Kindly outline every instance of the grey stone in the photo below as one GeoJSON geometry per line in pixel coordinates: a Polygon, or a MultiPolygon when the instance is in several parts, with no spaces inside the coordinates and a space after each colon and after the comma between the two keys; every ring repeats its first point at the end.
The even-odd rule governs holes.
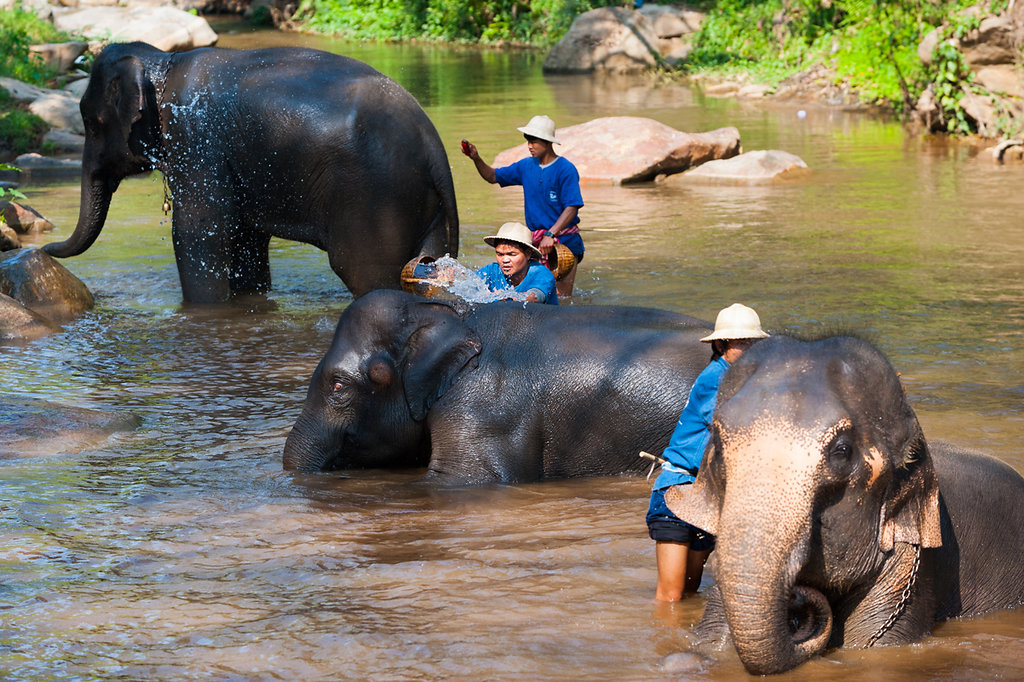
{"type": "Polygon", "coordinates": [[[669,178],[670,182],[703,182],[733,184],[756,184],[772,182],[786,175],[800,174],[809,171],[806,163],[797,156],[787,152],[776,150],[759,150],[744,153],[728,159],[710,161],[680,175],[669,178]]]}
{"type": "Polygon", "coordinates": [[[39,249],[23,249],[0,253],[0,292],[13,298],[26,307],[51,320],[61,322],[71,320],[94,306],[94,298],[84,283],[76,277],[55,259],[39,249]]]}
{"type": "Polygon", "coordinates": [[[58,454],[74,454],[101,444],[114,433],[132,430],[141,424],[139,417],[127,412],[112,412],[69,406],[35,398],[0,395],[0,414],[5,415],[4,428],[0,430],[0,457],[4,458],[53,455],[58,454]]]}
{"type": "Polygon", "coordinates": [[[86,51],[88,43],[73,41],[62,43],[49,43],[33,45],[29,48],[30,54],[39,56],[49,65],[56,69],[58,73],[66,73],[72,68],[74,61],[86,51]]]}
{"type": "MultiPolygon", "coordinates": [[[[58,326],[37,313],[27,308],[16,300],[0,292],[0,341],[26,341],[35,339],[60,330],[58,326]]],[[[5,429],[0,429],[0,433],[6,433],[5,429]]]]}
{"type": "Polygon", "coordinates": [[[546,73],[591,73],[597,71],[624,73],[648,70],[658,63],[658,38],[649,22],[643,15],[622,7],[606,7],[588,11],[577,17],[566,34],[551,50],[546,57],[543,68],[546,73]]]}
{"type": "Polygon", "coordinates": [[[117,42],[143,41],[166,51],[182,51],[216,44],[217,36],[205,19],[174,7],[135,7],[131,8],[94,6],[76,11],[59,14],[55,18],[55,24],[59,29],[89,38],[117,42]]]}
{"type": "Polygon", "coordinates": [[[78,134],[84,134],[85,130],[79,107],[79,99],[67,92],[60,90],[52,90],[30,103],[29,110],[41,118],[52,127],[66,129],[78,134]]]}

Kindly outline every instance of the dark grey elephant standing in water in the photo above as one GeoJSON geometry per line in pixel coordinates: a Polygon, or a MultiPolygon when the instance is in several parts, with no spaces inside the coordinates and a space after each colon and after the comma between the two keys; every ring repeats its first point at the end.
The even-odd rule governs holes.
{"type": "Polygon", "coordinates": [[[446,304],[395,291],[374,291],[351,304],[342,314],[332,344],[312,376],[303,410],[287,439],[283,456],[284,468],[311,471],[363,468],[427,467],[426,479],[447,484],[535,481],[548,478],[598,476],[640,470],[648,463],[638,458],[639,450],[658,452],[665,447],[694,380],[710,359],[709,348],[699,340],[711,329],[706,322],[663,311],[625,307],[557,306],[503,302],[485,304],[463,313],[446,304]]]}
{"type": "Polygon", "coordinates": [[[267,291],[272,285],[267,247],[272,236],[309,243],[327,251],[331,266],[356,297],[378,287],[399,287],[401,267],[415,256],[458,253],[458,217],[448,158],[435,128],[413,97],[395,82],[359,61],[315,50],[291,48],[238,51],[210,48],[171,55],[143,43],[109,45],[97,60],[80,106],[86,130],[80,212],[76,231],[65,241],[45,245],[43,250],[57,257],[75,256],[89,248],[101,232],[113,194],[124,177],[157,168],[166,175],[173,199],[173,241],[184,301],[220,302],[234,294],[267,291]]]}
{"type": "Polygon", "coordinates": [[[698,632],[702,640],[723,641],[730,635],[744,666],[753,674],[781,673],[832,647],[864,647],[911,642],[925,635],[937,621],[1020,606],[1024,601],[1024,478],[996,458],[926,441],[896,372],[880,352],[863,341],[839,337],[810,343],[775,336],[755,344],[730,370],[720,386],[711,439],[694,485],[673,487],[667,495],[668,505],[679,517],[718,536],[712,559],[715,581],[698,632]]]}

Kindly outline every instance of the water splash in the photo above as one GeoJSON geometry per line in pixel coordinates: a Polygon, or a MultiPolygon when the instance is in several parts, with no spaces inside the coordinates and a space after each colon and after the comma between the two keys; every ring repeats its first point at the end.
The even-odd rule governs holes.
{"type": "Polygon", "coordinates": [[[434,273],[431,279],[434,284],[448,293],[469,303],[476,304],[488,303],[503,300],[527,301],[527,294],[518,292],[511,288],[492,292],[480,276],[450,256],[446,255],[429,264],[434,273]]]}

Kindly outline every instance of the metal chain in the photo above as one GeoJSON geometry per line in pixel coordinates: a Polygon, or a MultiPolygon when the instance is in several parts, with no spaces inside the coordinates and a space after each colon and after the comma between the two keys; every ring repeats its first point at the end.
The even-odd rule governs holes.
{"type": "Polygon", "coordinates": [[[901,598],[895,609],[888,619],[869,639],[867,646],[869,648],[873,646],[884,634],[892,628],[898,618],[902,613],[911,596],[912,589],[915,583],[920,563],[921,551],[921,545],[914,545],[915,551],[914,561],[910,577],[906,586],[902,593],[901,598]]]}

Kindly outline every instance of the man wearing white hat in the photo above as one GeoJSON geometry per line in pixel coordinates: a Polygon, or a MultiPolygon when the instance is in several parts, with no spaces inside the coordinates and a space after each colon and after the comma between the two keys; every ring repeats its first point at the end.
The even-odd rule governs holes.
{"type": "Polygon", "coordinates": [[[665,503],[665,492],[670,486],[692,484],[710,438],[710,428],[719,386],[727,370],[755,341],[770,336],[762,330],[758,315],[752,308],[736,303],[718,312],[714,332],[700,340],[712,344],[712,360],[693,383],[687,401],[667,447],[662,454],[661,472],[653,486],[647,517],[650,538],[655,539],[658,574],[656,597],[657,601],[677,601],[686,593],[695,593],[700,585],[704,563],[714,546],[713,536],[684,522],[669,510],[665,503]]]}
{"type": "MultiPolygon", "coordinates": [[[[482,160],[475,145],[463,140],[463,153],[472,159],[480,176],[489,183],[496,183],[501,186],[520,185],[524,187],[524,204],[526,224],[532,232],[532,242],[547,259],[555,259],[555,242],[563,243],[572,253],[577,264],[584,256],[584,245],[580,236],[578,210],[584,205],[579,186],[579,175],[574,165],[554,152],[553,145],[559,142],[555,136],[555,125],[551,118],[541,115],[532,118],[529,123],[516,129],[526,138],[530,156],[508,166],[495,169],[482,160]]],[[[575,263],[556,283],[559,296],[571,296],[577,267],[575,263]]]]}
{"type": "Polygon", "coordinates": [[[538,303],[558,304],[555,279],[550,270],[539,262],[540,252],[531,242],[531,231],[524,225],[517,222],[510,222],[502,225],[496,235],[485,237],[484,241],[495,248],[495,261],[480,269],[477,274],[482,278],[490,291],[495,292],[510,290],[525,294],[525,300],[538,303]]]}

